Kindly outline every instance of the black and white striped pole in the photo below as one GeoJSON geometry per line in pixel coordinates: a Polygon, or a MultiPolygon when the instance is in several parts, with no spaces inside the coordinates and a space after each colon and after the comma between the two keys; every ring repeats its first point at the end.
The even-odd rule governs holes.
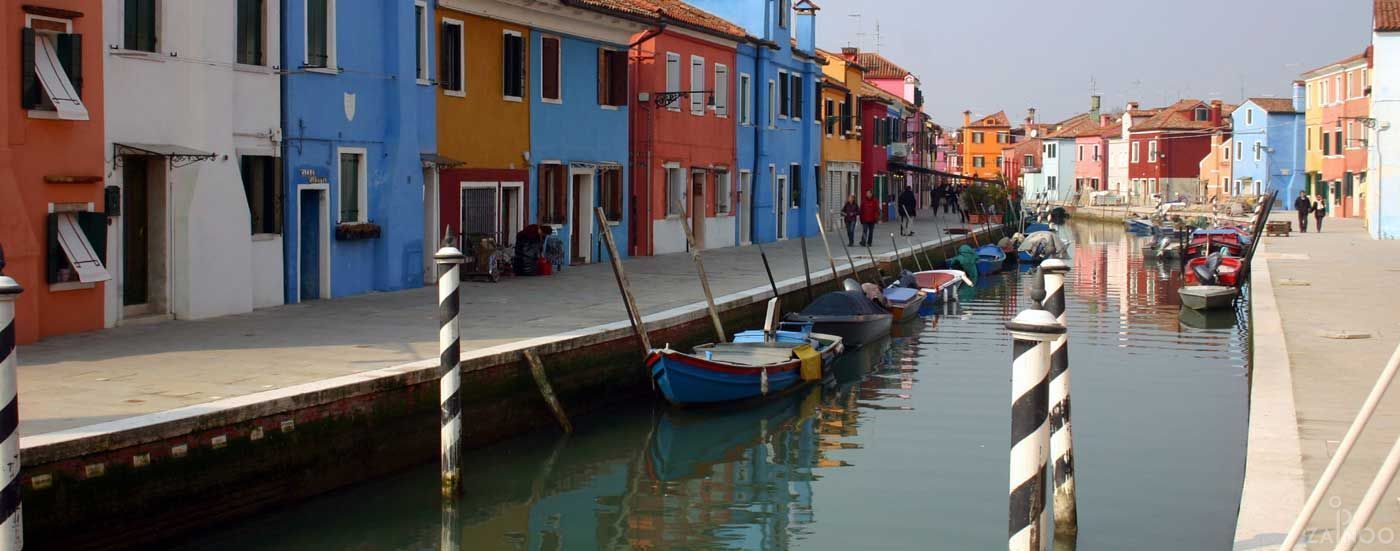
{"type": "Polygon", "coordinates": [[[1048,311],[1032,309],[1022,312],[1005,325],[1013,337],[1009,510],[1009,551],[1040,551],[1045,549],[1049,541],[1045,529],[1049,521],[1046,509],[1049,436],[1048,421],[1050,343],[1065,330],[1048,311]]]}
{"type": "Polygon", "coordinates": [[[3,489],[0,496],[0,551],[20,551],[23,547],[23,537],[20,484],[19,479],[21,464],[18,428],[19,416],[18,410],[16,337],[15,302],[23,289],[15,280],[2,274],[5,265],[3,251],[0,249],[0,401],[4,406],[0,413],[0,472],[3,489]]]}
{"type": "Polygon", "coordinates": [[[465,259],[463,253],[455,247],[447,246],[437,251],[435,258],[438,270],[440,368],[441,436],[441,461],[442,489],[444,496],[452,496],[460,492],[460,440],[461,436],[460,403],[460,313],[459,292],[461,279],[460,268],[465,259]]]}
{"type": "Polygon", "coordinates": [[[1071,396],[1068,339],[1068,326],[1064,285],[1065,275],[1071,268],[1060,259],[1046,259],[1039,268],[1045,278],[1044,285],[1045,291],[1044,308],[1067,330],[1050,343],[1051,361],[1050,365],[1049,416],[1054,488],[1053,508],[1056,534],[1063,536],[1077,535],[1077,501],[1074,476],[1074,459],[1071,424],[1071,396]]]}

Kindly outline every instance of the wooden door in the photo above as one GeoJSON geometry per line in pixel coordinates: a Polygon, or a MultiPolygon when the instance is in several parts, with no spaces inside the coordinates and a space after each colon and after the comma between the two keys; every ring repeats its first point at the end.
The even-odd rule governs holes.
{"type": "Polygon", "coordinates": [[[704,249],[704,230],[706,210],[705,199],[705,172],[697,171],[692,173],[692,187],[689,215],[695,248],[704,249]]]}
{"type": "Polygon", "coordinates": [[[583,264],[584,260],[581,236],[585,229],[580,226],[580,222],[584,219],[582,210],[587,207],[583,203],[583,187],[576,177],[571,185],[572,201],[572,210],[570,220],[570,237],[571,243],[570,252],[572,259],[571,264],[583,264]]]}
{"type": "Polygon", "coordinates": [[[123,168],[123,274],[122,285],[124,306],[149,304],[150,260],[150,210],[148,162],[146,157],[126,156],[123,168]]]}

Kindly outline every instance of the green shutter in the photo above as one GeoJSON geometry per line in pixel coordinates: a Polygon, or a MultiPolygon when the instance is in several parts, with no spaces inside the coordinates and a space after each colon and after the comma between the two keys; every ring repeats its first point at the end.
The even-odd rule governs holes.
{"type": "Polygon", "coordinates": [[[81,97],[82,93],[83,74],[82,67],[82,34],[60,34],[57,38],[57,54],[61,64],[67,75],[76,93],[81,97]]]}
{"type": "Polygon", "coordinates": [[[42,101],[41,89],[35,69],[35,40],[36,34],[34,30],[29,28],[24,28],[21,32],[21,46],[22,60],[20,65],[21,105],[22,109],[32,109],[38,106],[42,101]]]}

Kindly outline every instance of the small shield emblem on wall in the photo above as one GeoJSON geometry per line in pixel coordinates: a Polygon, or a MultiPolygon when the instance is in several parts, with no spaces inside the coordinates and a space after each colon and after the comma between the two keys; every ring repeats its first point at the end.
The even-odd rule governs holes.
{"type": "Polygon", "coordinates": [[[353,121],[355,115],[356,105],[356,95],[352,93],[344,93],[344,110],[347,121],[353,121]]]}

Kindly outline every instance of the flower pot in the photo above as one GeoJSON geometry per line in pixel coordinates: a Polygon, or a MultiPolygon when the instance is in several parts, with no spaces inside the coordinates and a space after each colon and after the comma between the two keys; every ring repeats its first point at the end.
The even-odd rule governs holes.
{"type": "Polygon", "coordinates": [[[335,238],[339,241],[349,241],[373,239],[380,237],[381,233],[380,225],[370,222],[368,223],[349,223],[337,225],[335,229],[335,238]]]}

